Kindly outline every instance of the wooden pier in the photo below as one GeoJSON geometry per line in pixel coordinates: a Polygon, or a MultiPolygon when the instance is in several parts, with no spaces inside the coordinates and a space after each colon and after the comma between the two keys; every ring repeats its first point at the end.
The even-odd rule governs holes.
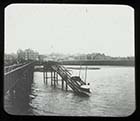
{"type": "Polygon", "coordinates": [[[81,94],[81,91],[80,86],[85,84],[85,82],[80,79],[74,78],[72,77],[70,72],[62,65],[59,63],[51,61],[48,61],[48,62],[40,64],[41,67],[42,65],[42,68],[38,68],[34,70],[37,71],[43,72],[43,78],[45,83],[47,84],[48,78],[48,72],[51,73],[51,86],[54,86],[54,89],[58,84],[58,74],[59,76],[60,77],[61,77],[60,81],[62,82],[61,84],[62,90],[66,90],[67,92],[69,86],[76,94],[81,94]]]}
{"type": "MultiPolygon", "coordinates": [[[[37,62],[33,62],[31,63],[18,64],[10,66],[4,68],[4,93],[4,106],[7,106],[6,105],[6,97],[9,95],[12,100],[12,106],[13,104],[16,108],[17,106],[19,110],[24,109],[26,110],[26,107],[28,107],[31,97],[30,97],[33,81],[34,72],[36,71],[43,72],[43,78],[44,84],[52,86],[52,88],[57,88],[58,84],[58,80],[59,81],[61,85],[58,86],[62,88],[61,89],[66,91],[70,89],[68,88],[71,88],[75,94],[79,94],[81,97],[82,93],[80,86],[86,83],[82,81],[82,80],[75,77],[72,77],[70,72],[62,65],[56,62],[41,62],[43,63],[37,62]],[[40,68],[35,68],[37,66],[40,68]],[[51,82],[48,82],[49,81],[51,82]]],[[[9,110],[5,107],[5,111],[6,109],[8,113],[12,114],[16,114],[17,113],[13,110],[9,112],[9,110]]]]}
{"type": "MultiPolygon", "coordinates": [[[[4,80],[4,99],[5,101],[5,96],[9,95],[12,100],[10,101],[12,101],[12,105],[17,106],[19,110],[22,109],[26,108],[26,107],[29,103],[30,98],[29,96],[31,92],[31,86],[33,82],[34,65],[34,63],[28,63],[24,64],[20,64],[12,66],[5,67],[4,80]]],[[[5,107],[5,111],[6,109],[8,113],[13,114],[17,113],[15,111],[11,111],[9,113],[9,110],[5,107]]],[[[4,100],[4,107],[5,105],[6,106],[5,102],[4,100]]]]}
{"type": "Polygon", "coordinates": [[[4,80],[4,94],[8,92],[15,95],[21,99],[25,99],[29,92],[30,92],[29,90],[31,89],[31,85],[33,81],[33,77],[34,71],[38,71],[43,72],[43,80],[45,84],[48,84],[48,78],[51,78],[50,81],[52,87],[56,88],[58,84],[58,80],[60,82],[61,80],[61,86],[62,90],[66,90],[67,92],[68,88],[70,88],[77,94],[81,94],[80,86],[86,83],[81,80],[81,79],[74,78],[72,77],[70,72],[62,65],[56,62],[50,61],[46,62],[41,62],[43,63],[37,62],[33,62],[31,63],[14,65],[14,66],[5,67],[4,80]],[[34,68],[38,66],[40,68],[34,68]],[[49,73],[48,75],[49,72],[51,76],[49,77],[49,73]],[[60,79],[57,78],[59,77],[60,79]],[[22,93],[22,97],[21,95],[22,93]]]}

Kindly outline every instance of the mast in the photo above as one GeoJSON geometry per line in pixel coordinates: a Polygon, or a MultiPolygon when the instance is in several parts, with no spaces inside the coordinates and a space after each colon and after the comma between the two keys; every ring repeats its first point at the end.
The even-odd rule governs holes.
{"type": "MultiPolygon", "coordinates": [[[[85,82],[86,84],[87,72],[87,68],[88,68],[86,64],[85,76],[85,82]]],[[[95,55],[93,61],[98,55],[100,54],[97,54],[95,55]]]]}
{"type": "Polygon", "coordinates": [[[85,82],[86,84],[87,72],[87,67],[86,65],[85,76],[85,82]]]}
{"type": "Polygon", "coordinates": [[[80,65],[79,76],[80,78],[81,68],[81,55],[80,57],[80,65]]]}

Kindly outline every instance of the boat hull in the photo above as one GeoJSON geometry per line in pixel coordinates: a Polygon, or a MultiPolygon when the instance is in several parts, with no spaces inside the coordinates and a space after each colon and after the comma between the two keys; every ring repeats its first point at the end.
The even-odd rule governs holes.
{"type": "Polygon", "coordinates": [[[87,91],[80,90],[80,92],[78,93],[80,96],[84,96],[88,97],[91,96],[91,92],[87,92],[87,91]]]}
{"type": "Polygon", "coordinates": [[[91,93],[90,88],[80,88],[80,95],[85,96],[91,96],[91,93]]]}

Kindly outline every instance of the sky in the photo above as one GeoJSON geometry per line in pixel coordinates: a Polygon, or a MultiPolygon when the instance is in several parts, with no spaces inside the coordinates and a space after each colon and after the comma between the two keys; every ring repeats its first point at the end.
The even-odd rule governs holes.
{"type": "Polygon", "coordinates": [[[68,54],[85,53],[83,54],[92,53],[103,53],[110,56],[121,56],[119,57],[128,56],[134,56],[134,44],[135,46],[134,39],[134,10],[132,7],[125,5],[101,5],[83,4],[9,4],[5,9],[5,53],[10,53],[14,52],[15,54],[18,49],[26,50],[24,49],[30,48],[37,51],[41,54],[60,53],[64,54],[68,54]]]}

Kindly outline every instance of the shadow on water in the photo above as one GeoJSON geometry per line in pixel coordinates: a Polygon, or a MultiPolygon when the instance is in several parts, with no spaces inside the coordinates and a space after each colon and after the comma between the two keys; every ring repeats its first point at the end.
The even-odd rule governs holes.
{"type": "MultiPolygon", "coordinates": [[[[4,109],[8,114],[13,115],[33,115],[31,108],[31,106],[29,104],[32,99],[29,97],[29,95],[31,92],[30,93],[26,95],[26,98],[25,96],[23,100],[23,98],[19,98],[14,95],[10,95],[10,94],[8,91],[7,93],[4,97],[4,109]]],[[[21,95],[22,97],[22,94],[21,95]]]]}

